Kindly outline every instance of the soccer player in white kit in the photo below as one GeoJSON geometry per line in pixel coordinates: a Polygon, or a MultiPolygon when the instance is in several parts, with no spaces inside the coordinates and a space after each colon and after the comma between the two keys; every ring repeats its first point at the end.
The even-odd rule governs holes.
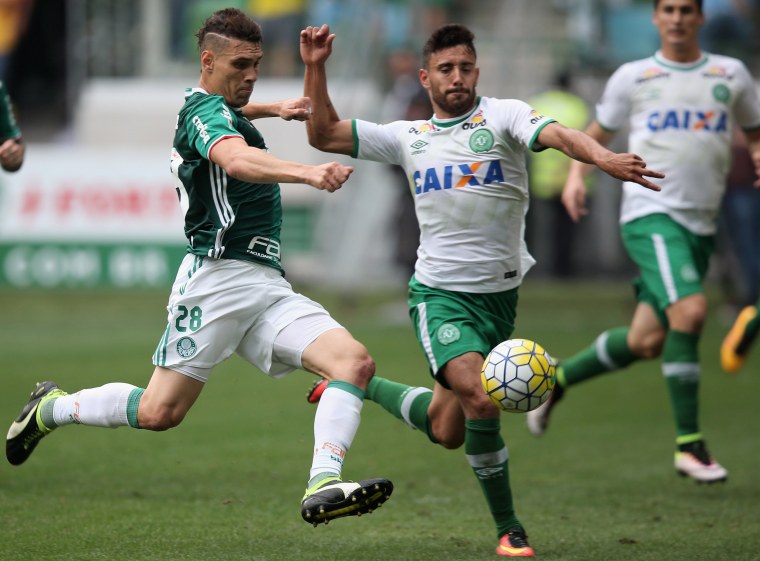
{"type": "MultiPolygon", "coordinates": [[[[670,397],[676,425],[675,470],[702,483],[726,480],[728,471],[709,454],[698,421],[698,393],[700,374],[698,342],[707,311],[707,302],[702,285],[712,250],[719,209],[730,165],[731,127],[744,129],[757,172],[760,176],[760,104],[753,80],[744,65],[734,58],[701,52],[697,35],[704,19],[700,0],[655,0],[653,22],[660,34],[661,49],[651,57],[622,65],[610,78],[587,133],[606,145],[618,130],[629,124],[629,148],[643,155],[648,163],[665,172],[661,193],[654,195],[626,182],[620,216],[622,237],[626,250],[641,271],[634,283],[638,303],[630,325],[604,331],[590,347],[561,362],[553,395],[545,405],[528,414],[528,427],[536,436],[546,431],[550,412],[570,386],[593,377],[625,367],[638,360],[662,357],[662,372],[670,397]]],[[[574,161],[563,192],[563,202],[574,221],[586,214],[583,177],[590,169],[574,161]]]]}
{"type": "Polygon", "coordinates": [[[202,74],[197,88],[188,88],[177,121],[171,161],[184,218],[188,252],[178,271],[168,305],[168,324],[153,356],[154,371],[146,389],[123,383],[113,383],[68,394],[51,381],[40,383],[6,435],[6,457],[12,465],[24,464],[41,439],[59,426],[77,424],[111,428],[120,426],[159,431],[178,426],[197,399],[214,367],[234,353],[272,377],[279,377],[300,368],[331,380],[315,416],[313,457],[306,492],[301,502],[301,516],[315,526],[339,517],[372,512],[392,494],[392,482],[378,478],[353,482],[340,479],[344,459],[358,428],[366,385],[374,373],[375,365],[367,350],[319,304],[292,290],[280,263],[280,229],[282,218],[279,183],[304,183],[329,192],[339,189],[354,170],[335,162],[313,166],[282,160],[270,154],[260,133],[246,117],[279,114],[286,118],[307,114],[296,99],[274,106],[249,102],[263,54],[260,26],[239,9],[224,9],[209,16],[197,34],[202,74]]]}
{"type": "Polygon", "coordinates": [[[301,34],[301,54],[306,66],[304,95],[312,100],[313,114],[306,124],[311,144],[319,149],[401,166],[408,178],[421,233],[415,272],[409,284],[409,310],[418,338],[435,381],[435,389],[415,388],[376,377],[368,384],[367,397],[424,434],[433,442],[452,449],[464,444],[466,456],[480,484],[495,524],[499,543],[495,553],[509,557],[534,557],[524,528],[514,511],[508,472],[508,451],[500,434],[500,411],[481,389],[480,372],[484,357],[495,345],[511,336],[515,320],[518,288],[533,263],[523,240],[528,194],[526,151],[555,148],[576,159],[595,164],[611,175],[657,190],[645,176],[662,178],[634,154],[614,154],[580,131],[568,129],[521,101],[480,97],[475,93],[479,73],[472,33],[462,25],[446,25],[434,32],[425,44],[420,78],[431,99],[435,114],[428,120],[398,121],[383,125],[360,120],[340,120],[329,99],[325,67],[334,39],[327,26],[306,28],[301,34]]]}

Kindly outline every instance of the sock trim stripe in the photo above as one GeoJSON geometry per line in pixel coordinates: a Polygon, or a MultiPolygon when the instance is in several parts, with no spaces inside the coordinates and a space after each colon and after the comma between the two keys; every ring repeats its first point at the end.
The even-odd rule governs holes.
{"type": "Polygon", "coordinates": [[[466,454],[467,461],[472,468],[481,468],[494,466],[502,464],[508,460],[509,454],[506,445],[499,450],[492,452],[477,454],[466,454]]]}
{"type": "Polygon", "coordinates": [[[430,338],[430,334],[428,330],[427,319],[426,305],[424,302],[417,305],[417,309],[419,314],[419,319],[418,326],[420,334],[420,339],[425,353],[426,353],[432,372],[437,374],[438,370],[437,362],[433,352],[430,338]]]}
{"type": "Polygon", "coordinates": [[[599,361],[609,370],[617,370],[619,367],[611,357],[607,350],[607,343],[609,339],[609,331],[605,331],[596,338],[595,345],[596,354],[599,361]]]}
{"type": "Polygon", "coordinates": [[[365,391],[353,384],[349,382],[338,380],[331,380],[328,384],[325,390],[332,388],[342,390],[356,397],[360,400],[363,400],[365,396],[365,391]]]}
{"type": "Polygon", "coordinates": [[[402,400],[400,408],[400,412],[405,422],[413,429],[417,428],[413,423],[410,416],[412,406],[417,397],[423,394],[432,393],[431,389],[421,387],[407,389],[402,396],[402,400]]]}
{"type": "Polygon", "coordinates": [[[694,433],[686,435],[681,435],[676,437],[676,444],[679,445],[688,444],[699,441],[703,440],[703,436],[702,433],[694,433]]]}
{"type": "Polygon", "coordinates": [[[671,378],[676,377],[686,381],[697,381],[700,377],[700,366],[698,363],[684,362],[670,362],[668,363],[662,363],[662,369],[663,375],[667,378],[671,378]]]}
{"type": "Polygon", "coordinates": [[[138,419],[138,410],[139,402],[145,390],[142,388],[134,388],[129,394],[126,409],[127,421],[132,428],[139,428],[138,419]]]}

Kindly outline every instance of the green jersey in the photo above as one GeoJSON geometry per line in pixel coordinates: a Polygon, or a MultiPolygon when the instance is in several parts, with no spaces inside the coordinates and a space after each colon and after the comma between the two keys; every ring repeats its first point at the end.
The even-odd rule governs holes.
{"type": "Polygon", "coordinates": [[[11,101],[4,83],[0,81],[0,141],[11,139],[20,139],[22,135],[15,118],[12,107],[11,101]]]}
{"type": "Polygon", "coordinates": [[[252,261],[264,264],[282,271],[280,260],[280,234],[282,219],[280,187],[277,183],[251,183],[231,177],[219,166],[208,158],[216,143],[231,137],[241,137],[250,147],[267,150],[262,134],[239,111],[228,106],[222,96],[210,94],[200,88],[187,89],[185,102],[178,115],[170,166],[176,178],[176,185],[185,223],[184,229],[188,242],[188,253],[215,258],[252,261]]]}

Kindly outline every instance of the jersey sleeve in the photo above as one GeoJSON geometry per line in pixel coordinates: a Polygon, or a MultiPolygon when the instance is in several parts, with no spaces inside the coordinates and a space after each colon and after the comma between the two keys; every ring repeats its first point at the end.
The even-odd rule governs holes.
{"type": "Polygon", "coordinates": [[[542,114],[526,102],[514,99],[508,100],[492,100],[494,115],[500,120],[494,125],[503,134],[513,138],[530,150],[536,152],[547,149],[536,141],[541,130],[547,125],[555,121],[555,119],[542,114]]]}
{"type": "Polygon", "coordinates": [[[188,141],[204,158],[208,159],[211,149],[220,141],[226,138],[234,137],[243,138],[240,132],[234,127],[237,116],[226,104],[221,96],[207,96],[190,108],[184,120],[188,141]]]}
{"type": "Polygon", "coordinates": [[[409,127],[410,123],[405,121],[397,121],[387,124],[381,124],[355,119],[353,123],[354,141],[354,149],[353,154],[354,158],[398,165],[402,163],[402,154],[399,133],[409,127]]]}
{"type": "Polygon", "coordinates": [[[632,86],[628,77],[630,75],[628,71],[630,65],[626,64],[617,69],[607,82],[604,91],[600,100],[596,106],[596,119],[599,125],[604,129],[608,131],[617,131],[624,126],[629,115],[630,109],[630,98],[629,94],[632,86]]]}
{"type": "Polygon", "coordinates": [[[15,118],[10,97],[5,87],[4,83],[0,82],[0,139],[4,140],[9,139],[20,139],[22,135],[15,118]]]}
{"type": "Polygon", "coordinates": [[[736,72],[736,79],[740,81],[742,85],[741,92],[736,101],[734,108],[734,117],[738,126],[746,131],[750,131],[760,129],[760,98],[756,87],[748,70],[744,64],[740,62],[736,72]]]}

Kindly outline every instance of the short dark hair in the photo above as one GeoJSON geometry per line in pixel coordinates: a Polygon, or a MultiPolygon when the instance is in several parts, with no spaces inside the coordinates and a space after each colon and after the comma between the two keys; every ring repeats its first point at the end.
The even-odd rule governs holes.
{"type": "Polygon", "coordinates": [[[201,51],[206,47],[206,39],[208,34],[214,34],[228,38],[235,39],[251,43],[262,43],[262,35],[260,26],[246,14],[242,11],[236,8],[226,8],[215,12],[206,20],[196,34],[198,41],[198,46],[201,51]]]}
{"type": "Polygon", "coordinates": [[[426,42],[423,48],[423,63],[426,68],[428,65],[429,59],[432,54],[445,49],[457,46],[462,45],[475,56],[477,56],[474,44],[474,34],[465,26],[458,24],[447,24],[442,26],[432,33],[426,42]]]}
{"type": "MultiPolygon", "coordinates": [[[[694,0],[695,3],[699,13],[703,13],[703,0],[694,0]]],[[[661,0],[654,0],[654,7],[655,11],[657,9],[659,5],[661,0]]]]}

